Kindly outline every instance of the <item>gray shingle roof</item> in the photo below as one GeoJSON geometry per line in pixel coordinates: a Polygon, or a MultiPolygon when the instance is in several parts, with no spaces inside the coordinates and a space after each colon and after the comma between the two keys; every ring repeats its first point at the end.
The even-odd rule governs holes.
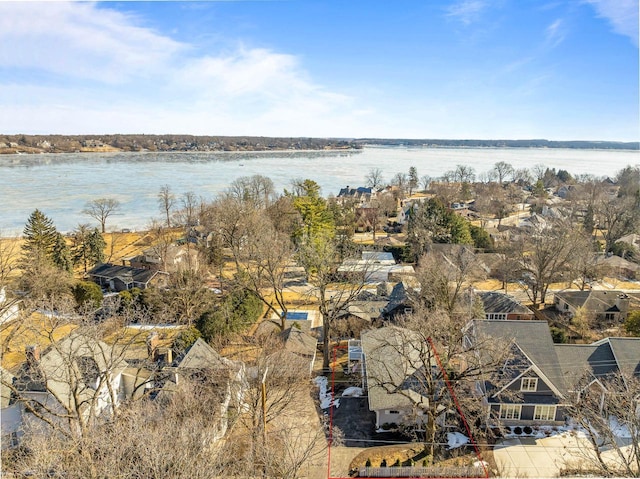
{"type": "Polygon", "coordinates": [[[112,378],[118,376],[128,365],[124,360],[120,359],[114,347],[93,338],[79,334],[73,333],[60,341],[51,345],[42,355],[40,360],[35,364],[25,361],[17,373],[14,382],[16,388],[23,391],[48,391],[52,394],[66,407],[74,408],[76,400],[89,402],[95,394],[95,388],[99,378],[106,379],[107,375],[112,378]]]}
{"type": "Polygon", "coordinates": [[[485,313],[507,313],[527,315],[533,315],[532,311],[528,308],[524,306],[513,297],[499,292],[480,292],[479,295],[483,303],[483,306],[485,313]]]}
{"type": "Polygon", "coordinates": [[[536,366],[560,393],[564,394],[566,390],[563,374],[549,329],[547,321],[489,320],[472,320],[473,327],[477,335],[481,335],[508,340],[513,340],[532,364],[536,366]]]}
{"type": "Polygon", "coordinates": [[[291,352],[301,355],[310,357],[315,355],[317,347],[317,339],[309,334],[306,333],[297,328],[291,327],[280,333],[285,343],[285,349],[291,352]]]}
{"type": "Polygon", "coordinates": [[[602,379],[608,375],[617,373],[618,369],[614,356],[607,342],[600,345],[581,345],[555,344],[556,351],[563,373],[566,383],[569,389],[587,376],[602,379]]]}
{"type": "Polygon", "coordinates": [[[95,277],[100,277],[108,279],[119,279],[127,284],[133,282],[146,284],[148,282],[158,273],[158,271],[111,264],[108,263],[98,265],[89,271],[88,275],[95,277]]]}
{"type": "Polygon", "coordinates": [[[223,357],[201,338],[198,338],[179,361],[176,367],[179,369],[217,369],[222,368],[237,369],[235,362],[223,357]]]}
{"type": "Polygon", "coordinates": [[[419,387],[415,387],[419,381],[412,381],[407,379],[414,376],[418,377],[421,373],[416,368],[419,362],[420,349],[428,347],[417,333],[394,326],[390,326],[365,332],[361,335],[363,353],[365,357],[366,377],[370,410],[410,408],[419,403],[428,404],[428,399],[420,394],[419,387]]]}
{"type": "Polygon", "coordinates": [[[609,343],[619,368],[625,375],[634,375],[640,378],[640,338],[606,338],[600,341],[602,342],[606,341],[609,343]]]}

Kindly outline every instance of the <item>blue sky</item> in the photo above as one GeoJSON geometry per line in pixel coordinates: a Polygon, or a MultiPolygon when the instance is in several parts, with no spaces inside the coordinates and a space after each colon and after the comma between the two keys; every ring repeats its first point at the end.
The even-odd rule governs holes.
{"type": "Polygon", "coordinates": [[[638,0],[339,0],[135,2],[0,2],[0,132],[37,134],[166,133],[229,135],[433,138],[535,138],[636,141],[640,138],[638,39],[638,0]]]}

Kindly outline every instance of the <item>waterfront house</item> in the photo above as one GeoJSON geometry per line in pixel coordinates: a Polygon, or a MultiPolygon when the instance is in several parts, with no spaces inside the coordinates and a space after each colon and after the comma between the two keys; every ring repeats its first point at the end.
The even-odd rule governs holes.
{"type": "Polygon", "coordinates": [[[153,284],[162,284],[166,281],[168,274],[163,272],[154,270],[115,265],[109,263],[105,263],[96,266],[86,273],[89,278],[103,288],[118,292],[132,289],[134,288],[145,289],[153,284]]]}

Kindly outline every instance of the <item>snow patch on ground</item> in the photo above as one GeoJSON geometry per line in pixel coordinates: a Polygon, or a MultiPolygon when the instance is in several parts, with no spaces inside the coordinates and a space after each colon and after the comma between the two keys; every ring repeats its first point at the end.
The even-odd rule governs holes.
{"type": "Polygon", "coordinates": [[[452,449],[461,447],[469,442],[469,438],[461,433],[457,432],[450,433],[450,431],[447,435],[448,449],[452,449]]]}
{"type": "Polygon", "coordinates": [[[339,407],[339,400],[333,400],[333,396],[332,393],[327,391],[328,379],[324,376],[317,376],[314,380],[314,382],[319,389],[319,395],[320,405],[321,409],[327,409],[333,405],[335,408],[339,407]]]}
{"type": "Polygon", "coordinates": [[[628,426],[629,425],[621,424],[619,423],[617,418],[612,415],[609,419],[609,426],[614,436],[621,438],[629,439],[632,438],[632,435],[628,426]]]}
{"type": "Polygon", "coordinates": [[[347,387],[342,394],[342,397],[360,397],[364,394],[362,388],[358,387],[347,387]]]}

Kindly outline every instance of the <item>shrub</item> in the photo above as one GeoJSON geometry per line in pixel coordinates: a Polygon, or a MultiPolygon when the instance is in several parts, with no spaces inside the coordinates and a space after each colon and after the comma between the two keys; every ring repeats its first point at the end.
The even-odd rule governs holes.
{"type": "Polygon", "coordinates": [[[532,434],[533,430],[531,427],[527,426],[525,426],[523,430],[525,434],[530,435],[528,434],[532,434]]]}
{"type": "Polygon", "coordinates": [[[522,433],[523,432],[521,427],[517,426],[518,427],[513,428],[513,433],[517,435],[521,435],[522,433]]]}
{"type": "Polygon", "coordinates": [[[190,327],[190,328],[183,330],[176,338],[173,343],[173,349],[178,353],[180,353],[187,350],[196,340],[202,336],[200,332],[195,327],[190,327]]]}
{"type": "Polygon", "coordinates": [[[370,458],[367,458],[366,462],[365,463],[365,467],[371,467],[372,464],[370,458]]]}
{"type": "Polygon", "coordinates": [[[551,326],[550,329],[551,334],[553,342],[556,343],[567,343],[567,339],[566,336],[565,331],[559,328],[551,326]]]}
{"type": "Polygon", "coordinates": [[[400,464],[400,460],[398,459],[397,459],[396,460],[393,464],[392,466],[394,467],[398,467],[402,464],[400,464]]]}
{"type": "Polygon", "coordinates": [[[633,311],[628,314],[624,324],[625,329],[630,336],[640,337],[640,311],[633,311]]]}
{"type": "Polygon", "coordinates": [[[99,308],[103,299],[103,294],[101,288],[96,283],[89,281],[78,281],[73,288],[73,294],[78,307],[80,308],[84,307],[99,308]]]}
{"type": "Polygon", "coordinates": [[[386,459],[383,459],[381,462],[380,467],[387,467],[387,463],[386,459]]]}

